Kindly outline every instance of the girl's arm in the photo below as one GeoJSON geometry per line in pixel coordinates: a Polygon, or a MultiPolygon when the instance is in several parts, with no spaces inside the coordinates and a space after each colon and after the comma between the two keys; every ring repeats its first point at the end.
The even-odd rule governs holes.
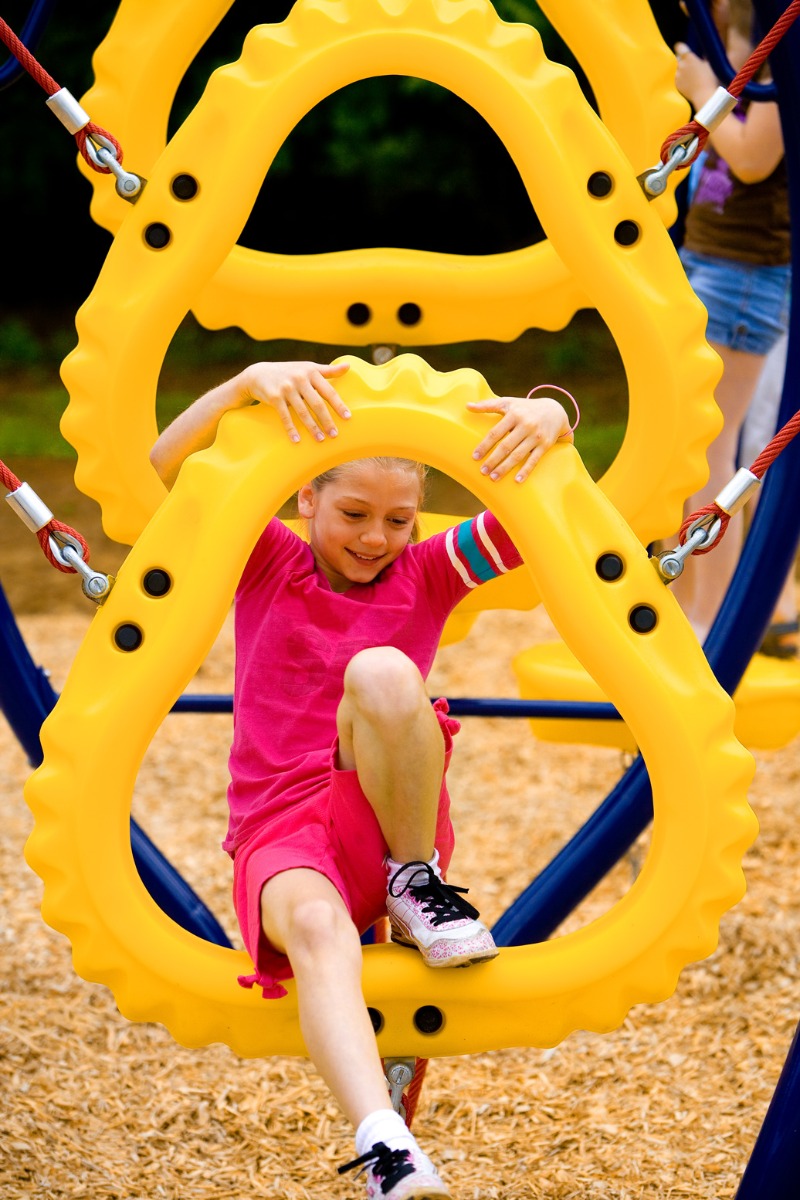
{"type": "Polygon", "coordinates": [[[501,419],[495,423],[472,454],[475,460],[485,459],[480,472],[495,481],[514,470],[516,482],[523,482],[547,450],[557,441],[574,442],[574,437],[566,411],[558,401],[551,397],[538,395],[526,398],[505,397],[468,403],[467,408],[476,413],[501,413],[501,419]]]}
{"type": "Polygon", "coordinates": [[[330,409],[346,420],[351,415],[329,380],[340,376],[349,369],[347,363],[328,365],[306,362],[273,363],[259,362],[249,366],[237,375],[207,392],[182,413],[161,433],[150,454],[151,463],[167,487],[172,487],[183,462],[188,455],[212,445],[221,417],[228,411],[258,402],[273,405],[291,441],[299,443],[300,437],[292,417],[297,417],[319,441],[327,435],[335,438],[337,432],[330,409]]]}
{"type": "MultiPolygon", "coordinates": [[[[731,112],[710,135],[711,144],[733,173],[744,184],[756,183],[768,177],[778,165],[785,153],[778,106],[775,102],[754,102],[749,105],[744,121],[731,112]]],[[[677,58],[676,87],[697,111],[714,93],[720,85],[709,64],[698,57],[683,42],[675,46],[677,58]]]]}

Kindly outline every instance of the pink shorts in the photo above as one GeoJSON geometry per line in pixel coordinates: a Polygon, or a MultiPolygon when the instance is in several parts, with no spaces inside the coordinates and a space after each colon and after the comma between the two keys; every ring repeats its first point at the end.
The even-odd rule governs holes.
{"type": "MultiPolygon", "coordinates": [[[[293,868],[312,868],[328,878],[340,893],[361,935],[385,914],[387,879],[384,861],[388,848],[374,813],[360,786],[356,772],[336,768],[337,743],[332,747],[330,783],[307,804],[297,807],[277,820],[267,822],[236,850],[234,858],[233,900],[244,943],[255,965],[255,974],[238,978],[243,987],[261,986],[264,999],[279,998],[287,993],[278,981],[292,977],[292,970],[287,956],[272,947],[261,928],[260,898],[263,887],[274,875],[293,868]]],[[[445,742],[445,764],[440,793],[435,842],[443,874],[452,858],[454,839],[446,777],[452,750],[452,740],[461,723],[448,716],[447,702],[442,697],[433,704],[445,742]]]]}

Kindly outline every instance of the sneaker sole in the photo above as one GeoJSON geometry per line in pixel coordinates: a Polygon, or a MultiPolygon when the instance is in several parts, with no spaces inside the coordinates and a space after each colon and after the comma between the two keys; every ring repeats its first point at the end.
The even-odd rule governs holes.
{"type": "MultiPolygon", "coordinates": [[[[391,939],[393,943],[415,950],[420,953],[427,966],[433,969],[438,969],[454,967],[467,967],[490,961],[499,955],[499,948],[472,955],[455,955],[448,959],[431,961],[426,958],[424,953],[416,943],[405,939],[392,933],[391,939]]],[[[419,1200],[425,1200],[424,1196],[419,1200]]]]}
{"type": "Polygon", "coordinates": [[[448,1191],[440,1191],[432,1192],[429,1188],[421,1192],[415,1191],[408,1193],[404,1200],[452,1200],[452,1194],[448,1191]]]}
{"type": "Polygon", "coordinates": [[[412,1185],[411,1190],[399,1193],[399,1200],[452,1200],[452,1193],[445,1188],[439,1189],[440,1188],[433,1189],[428,1185],[423,1184],[421,1188],[417,1188],[412,1185]]]}

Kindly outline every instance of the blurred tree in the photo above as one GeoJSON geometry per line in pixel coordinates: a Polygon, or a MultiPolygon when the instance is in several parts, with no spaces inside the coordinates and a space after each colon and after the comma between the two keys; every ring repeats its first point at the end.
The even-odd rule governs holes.
{"type": "MultiPolygon", "coordinates": [[[[482,255],[512,249],[536,241],[542,234],[514,163],[494,131],[459,97],[422,79],[393,77],[363,79],[328,97],[299,122],[276,156],[240,241],[247,246],[288,254],[386,244],[482,255]]],[[[8,310],[29,306],[77,306],[92,289],[111,238],[89,218],[89,184],[77,171],[74,141],[46,108],[44,90],[25,73],[0,93],[0,111],[6,152],[0,163],[0,203],[6,224],[6,271],[0,304],[8,310]]],[[[59,0],[38,44],[30,48],[45,70],[79,98],[92,83],[91,56],[112,22],[118,4],[100,0],[86,6],[59,0]]],[[[239,56],[246,31],[258,22],[282,22],[291,6],[289,0],[237,0],[188,69],[176,95],[169,128],[172,133],[196,104],[212,69],[239,56]]],[[[533,0],[495,0],[503,20],[528,22],[540,29],[548,55],[571,66],[591,100],[583,72],[533,0]]],[[[3,17],[16,33],[22,30],[30,4],[15,0],[4,5],[3,17]]],[[[653,0],[665,9],[677,8],[677,0],[653,0]]]]}

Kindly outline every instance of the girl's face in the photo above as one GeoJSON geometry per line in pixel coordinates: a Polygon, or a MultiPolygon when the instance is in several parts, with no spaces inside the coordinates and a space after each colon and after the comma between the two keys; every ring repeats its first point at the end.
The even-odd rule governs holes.
{"type": "Polygon", "coordinates": [[[374,463],[352,463],[334,479],[317,491],[308,483],[298,492],[298,507],[301,516],[309,522],[310,545],[318,567],[323,571],[334,591],[344,591],[354,584],[368,584],[403,551],[411,537],[420,500],[420,482],[414,473],[401,467],[387,467],[374,463]]]}

